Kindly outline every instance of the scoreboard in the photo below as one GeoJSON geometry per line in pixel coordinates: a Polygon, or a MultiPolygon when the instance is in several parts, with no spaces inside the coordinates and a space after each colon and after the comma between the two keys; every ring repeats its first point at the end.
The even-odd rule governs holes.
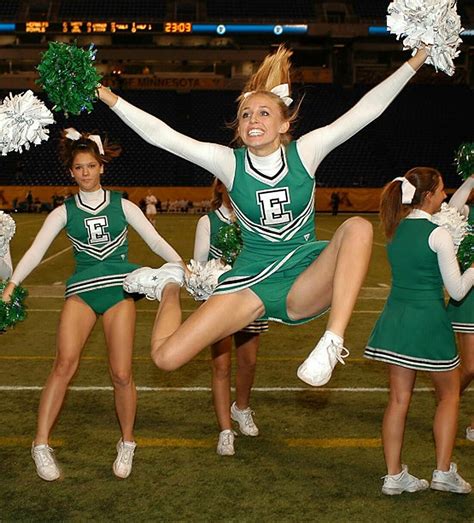
{"type": "Polygon", "coordinates": [[[288,34],[307,34],[309,25],[303,24],[202,24],[183,21],[171,21],[160,23],[112,21],[67,20],[62,22],[30,21],[23,23],[0,23],[0,33],[34,33],[79,34],[96,33],[94,34],[133,33],[180,34],[215,34],[219,35],[232,34],[246,34],[244,33],[281,35],[288,34]]]}

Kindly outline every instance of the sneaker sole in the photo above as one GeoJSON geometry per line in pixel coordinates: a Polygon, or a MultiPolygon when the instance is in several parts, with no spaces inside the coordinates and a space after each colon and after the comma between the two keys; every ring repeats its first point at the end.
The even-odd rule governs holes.
{"type": "Polygon", "coordinates": [[[309,385],[314,387],[318,386],[322,386],[326,384],[330,381],[332,374],[328,377],[315,383],[311,381],[304,375],[304,371],[300,370],[300,367],[297,372],[297,376],[300,380],[309,385]]]}
{"type": "Polygon", "coordinates": [[[445,483],[432,481],[429,487],[433,490],[448,492],[460,494],[468,494],[470,493],[472,489],[466,490],[462,490],[461,488],[457,488],[452,486],[445,483]]]}

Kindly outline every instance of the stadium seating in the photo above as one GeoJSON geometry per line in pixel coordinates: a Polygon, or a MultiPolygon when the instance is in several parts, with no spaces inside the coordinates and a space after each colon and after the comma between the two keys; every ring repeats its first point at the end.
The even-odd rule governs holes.
{"type": "Polygon", "coordinates": [[[20,2],[19,0],[2,0],[1,5],[0,17],[0,21],[7,20],[15,20],[17,16],[20,2]]]}
{"type": "Polygon", "coordinates": [[[207,0],[207,14],[209,19],[214,20],[229,20],[250,19],[254,18],[272,20],[272,21],[285,19],[285,21],[310,19],[315,17],[314,1],[308,0],[293,0],[290,2],[276,2],[273,0],[261,0],[257,1],[249,0],[207,0]]]}
{"type": "Polygon", "coordinates": [[[163,19],[166,12],[166,0],[135,0],[131,2],[127,0],[101,0],[98,2],[94,0],[69,0],[61,2],[59,13],[60,19],[83,18],[105,19],[132,20],[148,20],[163,19]]]}
{"type": "MultiPolygon", "coordinates": [[[[360,186],[377,187],[415,165],[429,165],[439,168],[446,178],[448,186],[454,187],[460,182],[454,171],[453,155],[460,142],[472,140],[472,117],[467,116],[472,110],[472,93],[467,86],[451,86],[409,85],[380,118],[338,148],[325,159],[318,170],[317,183],[324,186],[360,186]]],[[[2,184],[47,185],[64,185],[70,183],[69,175],[59,163],[56,152],[59,130],[64,127],[73,126],[80,130],[89,131],[96,129],[107,132],[110,138],[122,144],[124,152],[121,158],[113,162],[108,168],[107,183],[111,185],[144,186],[148,185],[173,186],[209,186],[213,177],[201,168],[148,144],[132,131],[114,114],[99,102],[92,113],[66,118],[61,113],[55,113],[57,125],[51,126],[51,140],[20,154],[11,153],[6,157],[0,157],[0,172],[10,172],[9,177],[2,176],[2,184]],[[15,176],[11,157],[16,157],[20,163],[15,176]]],[[[147,111],[161,118],[176,129],[199,140],[229,144],[233,133],[224,125],[234,117],[236,91],[195,91],[185,94],[168,91],[130,91],[123,94],[126,99],[147,111]]],[[[362,85],[349,90],[337,85],[321,84],[304,87],[305,96],[295,136],[330,123],[353,106],[370,87],[362,85]]]]}

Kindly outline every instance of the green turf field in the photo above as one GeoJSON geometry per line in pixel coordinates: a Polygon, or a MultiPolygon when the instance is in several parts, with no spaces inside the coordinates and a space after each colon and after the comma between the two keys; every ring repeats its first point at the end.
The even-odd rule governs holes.
{"type": "MultiPolygon", "coordinates": [[[[215,453],[218,431],[211,403],[209,357],[207,350],[180,370],[167,374],[155,368],[148,355],[151,329],[156,304],[145,300],[139,301],[134,371],[139,397],[136,431],[138,446],[132,476],[124,482],[115,478],[111,469],[115,454],[115,445],[120,435],[115,417],[100,320],[84,352],[82,362],[53,435],[53,443],[64,474],[63,480],[50,484],[38,479],[28,451],[34,434],[39,395],[53,361],[56,325],[62,302],[63,285],[72,270],[72,256],[68,240],[63,233],[56,239],[41,264],[24,284],[30,291],[28,320],[0,337],[0,521],[123,521],[356,522],[361,521],[474,522],[474,497],[428,491],[391,497],[381,495],[381,478],[385,472],[380,437],[380,426],[387,395],[384,365],[362,359],[365,342],[388,293],[389,271],[385,258],[384,241],[375,216],[369,216],[376,233],[371,267],[346,336],[346,346],[352,351],[346,366],[339,365],[330,383],[323,389],[310,389],[296,378],[296,369],[324,330],[325,318],[295,328],[271,323],[269,332],[263,335],[252,404],[261,434],[258,438],[237,437],[234,457],[220,457],[215,453]]],[[[435,462],[431,425],[435,402],[428,377],[420,374],[408,421],[404,459],[414,474],[429,479],[435,462]]],[[[161,215],[156,222],[160,233],[186,258],[191,256],[196,215],[161,215]]],[[[454,457],[464,478],[474,484],[474,444],[464,440],[464,429],[474,411],[472,386],[462,400],[458,438],[454,457]]],[[[13,259],[17,262],[40,228],[45,215],[16,215],[17,232],[12,244],[13,259]]],[[[132,230],[130,234],[130,260],[145,265],[162,264],[132,230]]],[[[318,216],[318,238],[327,240],[346,217],[318,216]]],[[[197,305],[185,296],[182,303],[188,313],[197,305]]]]}

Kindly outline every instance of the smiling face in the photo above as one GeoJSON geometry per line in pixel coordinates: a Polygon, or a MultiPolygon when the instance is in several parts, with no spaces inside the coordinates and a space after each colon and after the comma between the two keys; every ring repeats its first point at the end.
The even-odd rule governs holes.
{"type": "Polygon", "coordinates": [[[238,117],[238,132],[242,141],[249,149],[254,154],[258,156],[266,156],[277,150],[281,143],[281,138],[288,130],[290,125],[288,121],[284,120],[281,109],[277,101],[270,96],[264,93],[256,93],[247,97],[241,105],[238,117]]]}
{"type": "Polygon", "coordinates": [[[70,170],[71,174],[82,191],[88,192],[97,191],[100,187],[100,178],[103,171],[103,166],[94,155],[88,152],[79,152],[74,157],[70,170]]]}

